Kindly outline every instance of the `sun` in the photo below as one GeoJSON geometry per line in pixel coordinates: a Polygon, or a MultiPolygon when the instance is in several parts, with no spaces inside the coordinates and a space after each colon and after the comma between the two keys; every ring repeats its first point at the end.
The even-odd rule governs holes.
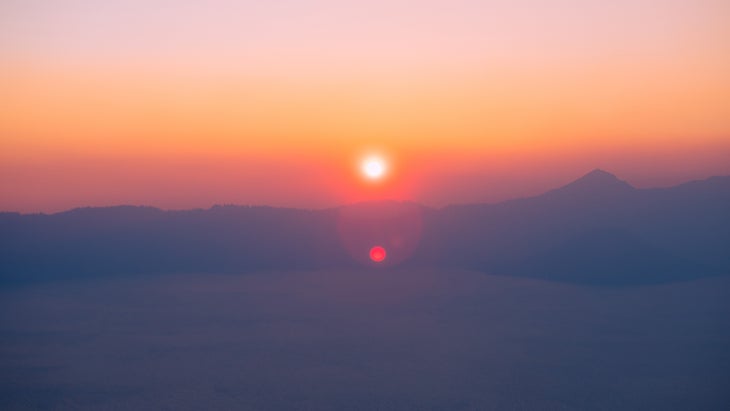
{"type": "Polygon", "coordinates": [[[375,180],[382,178],[385,174],[386,170],[386,163],[382,158],[373,156],[365,159],[362,163],[362,171],[366,177],[370,179],[375,180]]]}

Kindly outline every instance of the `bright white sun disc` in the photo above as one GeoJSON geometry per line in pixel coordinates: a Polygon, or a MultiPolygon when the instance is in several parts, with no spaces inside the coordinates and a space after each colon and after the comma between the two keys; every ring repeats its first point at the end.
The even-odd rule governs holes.
{"type": "Polygon", "coordinates": [[[385,172],[385,164],[383,160],[379,158],[367,158],[363,163],[363,171],[366,176],[372,179],[376,179],[382,177],[385,172]]]}

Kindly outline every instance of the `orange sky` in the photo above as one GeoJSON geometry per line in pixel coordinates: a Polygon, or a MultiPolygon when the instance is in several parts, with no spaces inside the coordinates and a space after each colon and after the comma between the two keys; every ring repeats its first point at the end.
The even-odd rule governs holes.
{"type": "Polygon", "coordinates": [[[640,186],[665,185],[716,174],[730,174],[730,25],[730,5],[724,1],[623,0],[614,2],[566,1],[370,1],[205,2],[64,0],[52,3],[32,0],[3,2],[0,11],[0,210],[49,212],[85,205],[144,204],[168,208],[207,207],[218,202],[318,207],[368,199],[410,199],[434,205],[473,201],[493,201],[535,193],[565,183],[598,166],[640,186]],[[385,181],[370,185],[359,176],[357,166],[363,155],[377,151],[391,159],[391,171],[385,181]]]}

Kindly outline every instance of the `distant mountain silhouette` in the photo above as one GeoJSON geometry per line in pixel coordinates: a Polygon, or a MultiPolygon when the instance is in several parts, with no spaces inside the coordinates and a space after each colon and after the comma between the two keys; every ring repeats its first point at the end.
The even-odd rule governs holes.
{"type": "Polygon", "coordinates": [[[604,196],[632,192],[636,189],[624,181],[620,180],[612,174],[600,169],[595,169],[577,180],[567,185],[547,193],[570,193],[573,195],[599,195],[604,196]]]}
{"type": "Polygon", "coordinates": [[[491,204],[455,205],[436,210],[413,203],[379,202],[357,204],[322,210],[308,210],[239,206],[216,206],[207,210],[165,211],[149,207],[124,206],[100,208],[81,208],[52,215],[36,214],[0,213],[0,281],[5,284],[118,275],[136,275],[153,273],[208,272],[242,273],[257,270],[292,270],[366,266],[431,266],[469,268],[495,274],[590,284],[630,285],[668,282],[730,273],[730,177],[714,177],[669,188],[637,189],[606,171],[594,170],[572,183],[539,196],[491,204]],[[370,246],[383,245],[389,253],[385,263],[371,263],[367,257],[370,246]]]}

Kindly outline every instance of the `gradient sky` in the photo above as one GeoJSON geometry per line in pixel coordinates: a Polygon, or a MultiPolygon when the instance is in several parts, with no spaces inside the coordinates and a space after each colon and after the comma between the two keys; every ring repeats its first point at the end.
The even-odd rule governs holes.
{"type": "Polygon", "coordinates": [[[142,204],[168,208],[206,207],[218,203],[316,207],[380,198],[411,199],[432,205],[497,200],[540,193],[600,166],[639,187],[671,184],[730,172],[730,4],[725,0],[507,1],[194,1],[0,0],[0,211],[49,212],[87,205],[142,204]],[[356,168],[367,153],[380,153],[390,160],[391,174],[379,185],[363,181],[356,168]]]}

